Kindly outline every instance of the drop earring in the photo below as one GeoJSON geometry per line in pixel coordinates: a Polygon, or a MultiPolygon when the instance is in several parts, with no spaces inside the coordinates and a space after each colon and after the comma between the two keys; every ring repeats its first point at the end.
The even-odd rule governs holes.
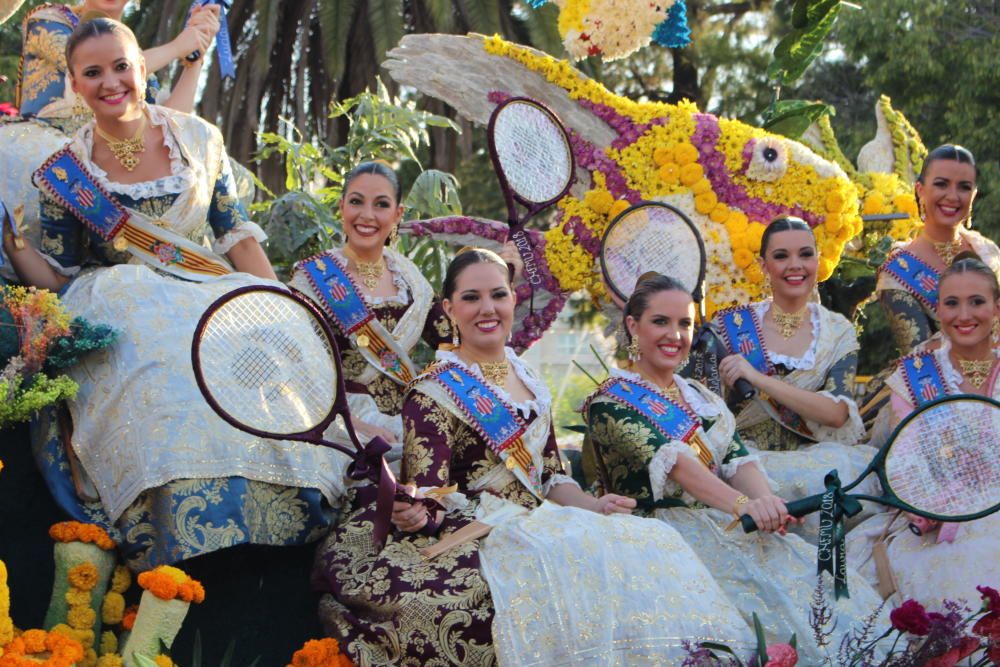
{"type": "Polygon", "coordinates": [[[458,327],[456,322],[454,319],[450,319],[450,324],[452,331],[452,346],[457,349],[460,345],[460,336],[458,327]]]}
{"type": "Polygon", "coordinates": [[[629,360],[634,363],[639,361],[641,358],[641,354],[637,336],[632,336],[631,340],[626,349],[627,351],[629,360]]]}

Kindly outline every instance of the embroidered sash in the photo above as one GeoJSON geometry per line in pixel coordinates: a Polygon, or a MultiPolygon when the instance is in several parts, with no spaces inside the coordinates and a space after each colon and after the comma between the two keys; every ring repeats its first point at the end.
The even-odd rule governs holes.
{"type": "MultiPolygon", "coordinates": [[[[720,311],[716,316],[722,322],[721,333],[731,352],[739,354],[749,361],[753,367],[762,373],[773,375],[775,369],[764,344],[760,322],[751,305],[733,307],[720,311]]],[[[756,398],[770,417],[782,426],[799,436],[812,440],[816,440],[810,428],[798,414],[758,391],[756,398]]]]}
{"type": "Polygon", "coordinates": [[[911,405],[918,406],[948,394],[943,372],[933,352],[926,351],[912,354],[900,359],[899,364],[903,379],[909,392],[911,405]]]}
{"type": "Polygon", "coordinates": [[[739,354],[749,361],[754,368],[761,372],[769,375],[773,373],[773,368],[764,345],[762,331],[756,315],[750,306],[737,306],[720,311],[716,316],[722,324],[721,333],[731,353],[739,354]]]}
{"type": "Polygon", "coordinates": [[[879,268],[879,272],[884,271],[893,277],[928,310],[933,311],[937,304],[937,292],[940,279],[939,272],[910,252],[905,250],[898,250],[879,268]]]}
{"type": "Polygon", "coordinates": [[[50,157],[34,174],[34,183],[68,210],[88,228],[106,241],[112,242],[117,250],[127,249],[129,253],[155,268],[185,279],[198,281],[231,273],[232,269],[226,261],[203,247],[169,230],[132,215],[100,186],[69,147],[65,147],[50,157]]]}
{"type": "Polygon", "coordinates": [[[320,300],[321,307],[344,335],[348,337],[368,363],[398,383],[405,385],[412,381],[416,373],[408,354],[391,333],[387,331],[368,307],[360,292],[346,270],[332,253],[325,251],[300,262],[297,266],[305,275],[311,287],[320,300]]]}
{"type": "Polygon", "coordinates": [[[672,440],[680,440],[691,447],[699,461],[712,471],[716,469],[714,458],[710,450],[696,433],[701,424],[699,417],[687,407],[670,399],[646,384],[637,382],[625,378],[618,377],[607,380],[598,390],[598,394],[607,396],[622,405],[638,412],[650,422],[665,439],[672,440]]]}
{"type": "Polygon", "coordinates": [[[444,363],[431,368],[424,377],[438,384],[452,398],[467,420],[512,473],[539,499],[543,498],[540,473],[522,439],[527,427],[515,410],[508,405],[486,384],[462,366],[454,363],[444,363]]]}

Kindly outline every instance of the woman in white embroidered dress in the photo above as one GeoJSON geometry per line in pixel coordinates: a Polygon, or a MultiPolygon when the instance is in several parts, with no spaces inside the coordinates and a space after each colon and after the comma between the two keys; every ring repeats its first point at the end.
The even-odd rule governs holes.
{"type": "MultiPolygon", "coordinates": [[[[763,463],[782,498],[792,500],[823,491],[824,474],[837,468],[842,479],[854,479],[867,465],[876,452],[873,448],[857,444],[865,431],[853,395],[859,347],[854,327],[845,317],[811,301],[816,283],[818,260],[815,238],[807,223],[797,218],[785,217],[770,222],[762,237],[759,262],[772,290],[772,298],[735,311],[752,320],[769,367],[760,370],[739,353],[726,356],[719,364],[720,377],[730,387],[740,378],[747,380],[758,392],[756,397],[735,407],[737,432],[751,451],[759,449],[763,463]]],[[[816,517],[810,517],[800,535],[815,540],[816,517]]],[[[726,318],[735,316],[722,312],[714,320],[719,329],[726,330],[726,318]]]]}
{"type": "MultiPolygon", "coordinates": [[[[626,306],[626,328],[633,362],[631,370],[612,370],[612,376],[587,400],[584,411],[606,489],[636,498],[642,512],[677,529],[747,619],[756,612],[765,626],[768,642],[786,642],[794,632],[804,664],[820,664],[826,655],[814,639],[810,618],[816,579],[816,549],[797,536],[784,533],[791,522],[783,499],[773,493],[756,455],[747,452],[736,430],[736,421],[722,399],[698,382],[676,375],[690,350],[694,313],[692,296],[678,283],[665,275],[649,274],[641,279],[626,306]],[[672,406],[678,419],[690,414],[695,430],[673,438],[654,415],[665,415],[672,406]],[[646,400],[617,398],[611,387],[620,382],[633,383],[625,395],[639,397],[644,390],[650,392],[646,400]],[[732,519],[749,514],[761,530],[747,535],[732,519]],[[647,415],[629,400],[650,406],[647,415]]],[[[831,603],[836,625],[830,645],[835,653],[841,639],[880,606],[879,596],[854,571],[848,571],[850,597],[831,603]]],[[[827,590],[832,580],[824,575],[827,590]]]]}
{"type": "Polygon", "coordinates": [[[366,483],[352,489],[351,505],[320,551],[315,578],[325,595],[320,611],[325,625],[359,665],[620,665],[679,665],[685,654],[681,642],[709,638],[731,642],[744,654],[751,641],[750,631],[695,555],[673,529],[628,516],[633,500],[611,494],[595,498],[584,493],[561,469],[551,421],[551,396],[539,378],[504,344],[513,324],[514,298],[507,267],[496,253],[474,249],[459,254],[449,267],[443,290],[443,307],[456,323],[462,344],[454,351],[439,351],[437,363],[414,382],[402,411],[406,430],[402,479],[418,488],[417,496],[434,495],[448,509],[430,514],[422,504],[395,503],[392,520],[396,528],[383,546],[372,543],[374,488],[366,483]],[[495,526],[487,537],[458,543],[433,560],[422,558],[419,550],[456,539],[456,531],[475,526],[476,519],[495,526]],[[498,443],[486,435],[508,423],[524,429],[522,436],[498,443]],[[486,421],[474,415],[499,403],[510,417],[486,421]],[[450,391],[443,380],[454,374],[463,389],[450,391]]]}
{"type": "MultiPolygon", "coordinates": [[[[52,166],[37,178],[42,190],[44,254],[29,246],[18,249],[8,233],[3,243],[24,283],[59,291],[69,311],[97,322],[108,322],[122,331],[115,346],[75,367],[71,374],[81,389],[69,406],[72,417],[71,453],[62,447],[58,437],[50,438],[35,455],[60,506],[77,520],[99,523],[112,533],[128,565],[137,571],[185,560],[185,568],[217,593],[192,612],[211,623],[266,623],[274,629],[286,619],[305,618],[305,622],[268,640],[265,662],[281,660],[269,650],[289,653],[309,635],[308,621],[315,616],[306,592],[309,546],[329,527],[333,504],[343,491],[343,458],[328,448],[254,438],[228,425],[209,408],[195,382],[189,355],[194,328],[205,308],[220,295],[238,287],[255,284],[279,285],[259,243],[265,235],[248,219],[237,199],[219,129],[196,117],[143,102],[146,70],[133,34],[125,25],[104,18],[79,25],[66,44],[73,89],[94,111],[94,120],[77,133],[67,151],[52,156],[79,167],[84,176],[71,182],[63,168],[52,166]],[[243,576],[264,582],[266,589],[282,596],[300,579],[300,595],[286,603],[278,619],[264,614],[248,621],[242,609],[224,611],[212,604],[240,600],[243,576]],[[85,209],[108,196],[103,208],[130,215],[127,230],[111,241],[91,229],[105,219],[89,220],[85,209]],[[87,483],[75,484],[69,477],[76,458],[87,483]],[[277,554],[255,545],[302,546],[277,554]],[[132,242],[136,233],[155,240],[152,244],[132,242]],[[211,251],[200,245],[207,234],[214,237],[211,251]],[[303,556],[298,569],[287,560],[296,554],[303,556]],[[289,578],[275,586],[273,576],[289,578]],[[119,140],[138,136],[132,144],[119,140]]],[[[239,662],[253,660],[254,642],[241,642],[239,662]]],[[[233,629],[201,629],[218,637],[233,637],[233,629]]],[[[216,665],[225,643],[220,640],[219,654],[207,659],[216,665]]]]}
{"type": "MultiPolygon", "coordinates": [[[[860,524],[849,534],[848,545],[851,563],[886,595],[895,593],[899,600],[915,599],[933,609],[945,599],[963,602],[975,608],[980,603],[976,585],[1000,586],[1000,514],[996,513],[973,522],[941,524],[889,509],[860,524]],[[920,536],[908,529],[911,523],[916,526],[920,536]]],[[[991,340],[991,328],[1000,315],[1000,286],[993,270],[971,253],[964,252],[943,273],[939,286],[936,314],[943,333],[922,344],[889,378],[886,383],[892,392],[889,405],[884,408],[893,426],[927,399],[917,382],[909,381],[902,365],[908,360],[919,361],[923,367],[932,370],[932,382],[947,394],[979,394],[1000,400],[1000,346],[991,340]]]]}

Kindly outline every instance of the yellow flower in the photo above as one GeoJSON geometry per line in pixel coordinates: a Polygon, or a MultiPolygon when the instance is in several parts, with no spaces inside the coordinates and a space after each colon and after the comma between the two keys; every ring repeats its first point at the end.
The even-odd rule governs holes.
{"type": "Polygon", "coordinates": [[[843,220],[840,215],[834,215],[832,214],[827,216],[823,224],[827,232],[835,235],[840,230],[843,225],[843,220]]]}
{"type": "Polygon", "coordinates": [[[738,248],[733,251],[733,256],[735,264],[742,269],[746,269],[754,263],[754,256],[747,248],[738,248]]]}
{"type": "Polygon", "coordinates": [[[868,215],[872,215],[881,213],[884,207],[885,203],[883,195],[877,191],[871,191],[865,199],[863,207],[863,214],[868,215]]]}
{"type": "Polygon", "coordinates": [[[674,152],[677,163],[683,166],[695,162],[699,156],[697,149],[690,142],[685,142],[677,145],[674,152]]]}
{"type": "Polygon", "coordinates": [[[91,593],[88,591],[81,590],[74,587],[68,590],[65,595],[65,599],[68,605],[73,606],[89,605],[91,601],[91,593]]]}
{"type": "Polygon", "coordinates": [[[121,622],[124,613],[125,605],[125,599],[121,594],[111,590],[105,597],[102,604],[102,620],[104,624],[115,625],[121,622]]]}
{"type": "Polygon", "coordinates": [[[584,204],[600,215],[606,215],[615,201],[611,194],[607,190],[601,189],[594,189],[587,192],[584,197],[584,204]]]}
{"type": "Polygon", "coordinates": [[[71,585],[83,591],[90,591],[96,585],[98,576],[97,568],[92,563],[84,562],[70,569],[68,573],[68,580],[71,585]]]}
{"type": "Polygon", "coordinates": [[[107,654],[99,657],[96,667],[124,667],[123,660],[119,655],[107,654]]]}
{"type": "Polygon", "coordinates": [[[831,277],[836,266],[836,260],[825,257],[821,257],[819,261],[819,266],[817,272],[817,280],[821,282],[830,278],[831,277]]]}
{"type": "Polygon", "coordinates": [[[155,657],[154,661],[158,667],[176,667],[175,663],[171,659],[170,657],[162,654],[155,657]]]}
{"type": "Polygon", "coordinates": [[[708,179],[704,178],[694,184],[691,188],[691,192],[696,195],[712,191],[712,186],[708,179]]]}
{"type": "Polygon", "coordinates": [[[710,214],[710,218],[716,223],[725,224],[730,216],[730,209],[726,204],[719,202],[715,207],[710,214]]]}
{"type": "Polygon", "coordinates": [[[679,182],[680,176],[680,170],[677,164],[671,163],[666,163],[659,167],[658,173],[661,180],[668,185],[675,185],[679,182]]]}
{"type": "Polygon", "coordinates": [[[753,253],[759,253],[761,248],[761,242],[763,234],[766,228],[765,225],[758,223],[754,223],[746,226],[747,246],[753,253]]]}
{"type": "Polygon", "coordinates": [[[96,613],[90,606],[77,606],[70,609],[67,615],[67,621],[70,627],[77,630],[86,630],[93,627],[96,620],[96,613]]]}
{"type": "Polygon", "coordinates": [[[708,191],[697,195],[695,198],[695,209],[700,213],[704,215],[709,215],[718,203],[718,200],[714,192],[708,191]]]}
{"type": "Polygon", "coordinates": [[[689,187],[704,177],[704,173],[700,164],[696,163],[691,163],[683,166],[680,173],[680,180],[682,184],[689,187]]]}
{"type": "Polygon", "coordinates": [[[112,591],[119,593],[123,593],[127,591],[131,584],[132,577],[130,572],[127,567],[119,565],[115,567],[110,587],[112,591]]]}
{"type": "Polygon", "coordinates": [[[630,203],[624,199],[620,199],[615,201],[611,208],[608,212],[608,216],[611,220],[616,217],[630,207],[630,203]]]}
{"type": "Polygon", "coordinates": [[[744,273],[748,280],[755,284],[761,284],[765,278],[758,262],[754,261],[748,266],[744,267],[744,273]]]}
{"type": "Polygon", "coordinates": [[[842,193],[838,191],[834,191],[829,193],[826,200],[826,209],[828,213],[837,214],[843,210],[846,202],[842,193]]]}
{"type": "Polygon", "coordinates": [[[118,640],[113,631],[104,631],[101,636],[100,647],[100,654],[104,655],[116,653],[118,650],[118,640]]]}
{"type": "Polygon", "coordinates": [[[655,163],[660,166],[663,166],[674,161],[674,152],[672,147],[660,145],[655,148],[653,154],[653,158],[655,163]]]}

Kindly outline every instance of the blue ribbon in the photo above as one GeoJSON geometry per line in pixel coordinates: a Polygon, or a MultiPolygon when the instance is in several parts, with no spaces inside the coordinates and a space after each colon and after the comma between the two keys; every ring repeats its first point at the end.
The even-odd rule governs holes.
{"type": "MultiPolygon", "coordinates": [[[[221,77],[235,80],[236,73],[232,50],[230,33],[229,32],[227,12],[231,9],[232,0],[201,0],[200,6],[218,4],[220,8],[220,28],[215,39],[217,50],[217,56],[221,77]]],[[[196,60],[202,56],[198,51],[187,58],[191,60],[196,60]]]]}
{"type": "Polygon", "coordinates": [[[849,596],[847,580],[846,549],[846,533],[843,523],[844,516],[850,517],[859,513],[862,507],[859,501],[847,495],[843,492],[837,471],[833,470],[826,475],[824,482],[827,491],[822,496],[820,508],[820,522],[818,538],[818,551],[817,574],[828,571],[834,579],[835,600],[849,596]]]}

